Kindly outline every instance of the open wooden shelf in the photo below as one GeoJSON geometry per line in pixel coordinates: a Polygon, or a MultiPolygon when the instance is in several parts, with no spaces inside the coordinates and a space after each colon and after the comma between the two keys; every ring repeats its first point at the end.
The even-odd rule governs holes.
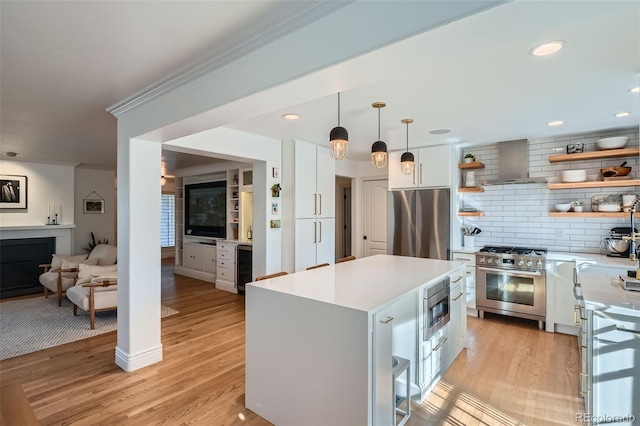
{"type": "Polygon", "coordinates": [[[479,217],[484,216],[484,212],[478,211],[471,212],[467,211],[459,211],[458,214],[458,216],[474,217],[479,217]]]}
{"type": "Polygon", "coordinates": [[[632,148],[627,148],[607,150],[586,152],[571,154],[558,154],[549,156],[549,162],[553,163],[585,160],[589,160],[635,156],[640,155],[640,148],[636,147],[632,148]]]}
{"type": "Polygon", "coordinates": [[[592,181],[572,183],[548,183],[548,189],[552,190],[565,189],[597,188],[610,187],[617,187],[640,186],[640,180],[636,179],[631,179],[627,180],[601,181],[592,181]]]}
{"type": "Polygon", "coordinates": [[[485,191],[483,187],[459,187],[458,190],[459,193],[480,193],[485,191]]]}
{"type": "Polygon", "coordinates": [[[574,217],[591,218],[628,218],[631,214],[627,212],[550,212],[549,215],[551,217],[569,217],[576,218],[574,217]]]}
{"type": "Polygon", "coordinates": [[[462,170],[468,170],[485,169],[485,165],[481,162],[475,161],[474,162],[468,163],[460,163],[458,164],[458,168],[462,170]]]}

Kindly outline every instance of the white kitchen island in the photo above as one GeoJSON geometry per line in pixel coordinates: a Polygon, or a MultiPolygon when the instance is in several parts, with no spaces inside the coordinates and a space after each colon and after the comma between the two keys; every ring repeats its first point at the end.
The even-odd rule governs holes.
{"type": "Polygon", "coordinates": [[[392,374],[392,354],[410,360],[411,391],[414,399],[422,399],[463,348],[466,331],[466,308],[464,304],[464,263],[398,256],[379,255],[248,284],[246,290],[246,407],[277,425],[394,425],[394,399],[392,374]],[[429,340],[424,342],[423,290],[449,276],[451,284],[450,308],[451,322],[429,340]]]}

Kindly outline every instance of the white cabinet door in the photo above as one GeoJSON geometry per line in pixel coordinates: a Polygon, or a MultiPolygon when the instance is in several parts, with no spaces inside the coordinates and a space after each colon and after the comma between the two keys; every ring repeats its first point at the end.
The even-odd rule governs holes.
{"type": "Polygon", "coordinates": [[[318,146],[316,149],[316,179],[317,207],[317,217],[336,217],[335,208],[335,161],[331,158],[328,148],[318,146]]]}
{"type": "MultiPolygon", "coordinates": [[[[318,201],[318,192],[316,188],[316,145],[311,143],[296,141],[295,146],[295,162],[294,173],[295,181],[294,186],[295,218],[312,218],[317,215],[318,201]]],[[[335,175],[332,180],[335,181],[335,175]]]]}
{"type": "Polygon", "coordinates": [[[373,425],[378,426],[394,426],[395,398],[393,394],[393,377],[392,356],[391,352],[392,344],[392,340],[393,318],[391,308],[387,308],[375,313],[373,317],[373,360],[374,372],[373,376],[374,398],[374,414],[373,425]]]}
{"type": "MultiPolygon", "coordinates": [[[[389,189],[415,188],[417,184],[416,168],[414,168],[414,173],[405,176],[401,171],[400,165],[401,163],[400,159],[404,151],[393,151],[389,152],[388,165],[389,189]]],[[[414,154],[417,163],[418,159],[415,151],[414,154]]]]}
{"type": "Polygon", "coordinates": [[[204,246],[203,255],[203,267],[204,271],[209,273],[216,274],[216,267],[217,257],[216,246],[204,246]]]}
{"type": "Polygon", "coordinates": [[[555,281],[554,285],[555,289],[555,303],[554,320],[555,324],[561,324],[566,326],[575,327],[574,318],[574,311],[575,299],[573,291],[574,285],[573,281],[575,262],[556,262],[555,269],[555,281]]]}
{"type": "Polygon", "coordinates": [[[317,231],[316,219],[295,219],[295,270],[298,271],[305,270],[306,268],[317,264],[316,259],[317,231]]]}
{"type": "Polygon", "coordinates": [[[450,307],[449,340],[447,350],[448,363],[452,363],[464,346],[464,342],[463,323],[466,318],[466,311],[464,308],[465,294],[461,279],[457,284],[453,283],[455,276],[452,279],[450,298],[450,307]]]}
{"type": "Polygon", "coordinates": [[[421,148],[419,149],[418,162],[417,179],[419,187],[449,187],[451,184],[450,148],[446,145],[421,148]]]}
{"type": "Polygon", "coordinates": [[[316,257],[316,264],[325,263],[335,263],[335,218],[317,218],[317,234],[316,257]]]}
{"type": "Polygon", "coordinates": [[[476,277],[475,260],[475,256],[473,253],[461,252],[454,252],[452,254],[452,260],[457,261],[465,262],[466,270],[466,281],[465,285],[466,301],[467,315],[477,316],[476,303],[476,292],[475,283],[476,277]]]}
{"type": "Polygon", "coordinates": [[[199,244],[186,244],[186,242],[183,246],[183,266],[187,268],[196,269],[202,271],[204,266],[203,259],[203,246],[199,244]]]}

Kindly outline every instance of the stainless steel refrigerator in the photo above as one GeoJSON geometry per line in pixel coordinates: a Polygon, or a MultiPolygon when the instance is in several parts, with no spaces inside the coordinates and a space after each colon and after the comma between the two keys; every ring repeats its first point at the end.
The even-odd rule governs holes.
{"type": "Polygon", "coordinates": [[[387,254],[450,260],[450,189],[420,189],[417,190],[390,191],[388,197],[387,254]]]}

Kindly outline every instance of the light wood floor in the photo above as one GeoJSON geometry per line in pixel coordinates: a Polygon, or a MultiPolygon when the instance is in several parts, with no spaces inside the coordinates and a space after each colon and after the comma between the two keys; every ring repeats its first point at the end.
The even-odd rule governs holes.
{"type": "MultiPolygon", "coordinates": [[[[41,425],[71,424],[76,425],[266,425],[270,424],[244,407],[244,298],[214,289],[211,284],[172,274],[172,264],[164,262],[162,278],[162,303],[181,312],[162,320],[163,362],[132,373],[125,373],[114,364],[115,332],[0,362],[0,383],[3,389],[22,390],[41,425]]],[[[452,424],[457,425],[574,424],[574,414],[581,410],[577,391],[579,364],[575,337],[539,332],[535,323],[492,317],[483,320],[469,318],[469,348],[460,355],[435,390],[422,405],[414,404],[410,425],[452,424]]],[[[26,424],[27,419],[13,418],[3,411],[2,419],[7,426],[26,424]]]]}

